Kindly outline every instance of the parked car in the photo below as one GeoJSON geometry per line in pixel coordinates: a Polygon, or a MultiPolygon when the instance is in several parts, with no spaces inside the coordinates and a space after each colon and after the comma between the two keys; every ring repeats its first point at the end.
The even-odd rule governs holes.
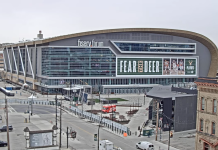
{"type": "Polygon", "coordinates": [[[154,145],[152,143],[145,141],[141,141],[138,143],[136,143],[136,147],[137,149],[148,150],[154,150],[154,145]]]}
{"type": "Polygon", "coordinates": [[[7,142],[1,141],[0,142],[0,147],[6,147],[7,146],[7,142]]]}
{"type": "MultiPolygon", "coordinates": [[[[7,127],[6,125],[5,125],[1,127],[0,130],[2,132],[6,132],[7,131],[7,127]]],[[[12,125],[7,126],[10,127],[9,128],[9,131],[12,131],[13,129],[12,125]]]]}

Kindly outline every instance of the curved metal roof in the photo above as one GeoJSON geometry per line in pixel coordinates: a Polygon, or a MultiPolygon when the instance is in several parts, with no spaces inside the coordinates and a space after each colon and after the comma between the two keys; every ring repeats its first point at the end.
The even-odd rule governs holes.
{"type": "MultiPolygon", "coordinates": [[[[119,29],[111,29],[92,31],[84,32],[66,35],[54,37],[51,38],[34,41],[29,41],[22,43],[7,45],[7,47],[12,47],[28,45],[42,44],[60,40],[66,39],[74,37],[77,37],[91,35],[108,33],[112,33],[131,32],[141,32],[150,33],[163,34],[177,36],[192,39],[197,41],[201,43],[206,46],[209,50],[211,54],[211,63],[208,75],[208,77],[215,77],[217,73],[218,65],[218,50],[215,44],[208,38],[200,34],[194,32],[182,30],[173,29],[153,28],[121,28],[119,29]]],[[[1,46],[4,47],[6,46],[1,46]]]]}

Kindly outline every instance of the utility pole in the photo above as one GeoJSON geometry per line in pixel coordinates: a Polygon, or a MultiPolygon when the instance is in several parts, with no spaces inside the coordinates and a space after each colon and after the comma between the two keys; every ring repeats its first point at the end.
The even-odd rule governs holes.
{"type": "Polygon", "coordinates": [[[61,99],[60,112],[60,137],[59,148],[61,148],[61,141],[62,127],[62,116],[61,118],[62,114],[62,99],[61,99]]]}
{"type": "Polygon", "coordinates": [[[6,109],[5,107],[6,113],[6,118],[7,132],[7,140],[8,146],[8,150],[10,150],[10,144],[9,137],[9,133],[8,120],[8,109],[6,96],[5,94],[5,105],[6,109]]]}
{"type": "Polygon", "coordinates": [[[156,134],[155,141],[157,141],[158,128],[159,116],[159,103],[160,102],[156,101],[157,105],[157,109],[156,122],[156,134]]]}

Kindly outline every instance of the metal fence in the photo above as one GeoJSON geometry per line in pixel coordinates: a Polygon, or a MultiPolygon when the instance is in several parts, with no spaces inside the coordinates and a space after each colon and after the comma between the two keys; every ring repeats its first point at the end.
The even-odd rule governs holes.
{"type": "Polygon", "coordinates": [[[113,121],[109,120],[105,118],[101,118],[101,116],[97,115],[84,111],[82,111],[82,110],[75,107],[71,106],[71,108],[65,108],[67,109],[76,115],[83,117],[86,119],[87,119],[93,122],[101,124],[101,126],[107,127],[108,129],[112,129],[111,130],[116,132],[122,134],[125,132],[128,134],[130,134],[130,132],[129,128],[123,125],[113,121]]]}
{"type": "MultiPolygon", "coordinates": [[[[39,100],[35,100],[27,99],[29,100],[19,99],[7,99],[7,102],[10,103],[25,104],[31,104],[32,101],[33,104],[44,105],[55,105],[55,103],[50,102],[52,101],[39,100]]],[[[0,104],[1,104],[5,103],[5,99],[0,99],[0,104]]]]}
{"type": "MultiPolygon", "coordinates": [[[[70,108],[64,107],[66,109],[71,112],[72,112],[76,115],[83,117],[93,122],[101,124],[101,126],[107,127],[109,129],[118,133],[123,134],[125,132],[129,135],[131,134],[129,128],[123,125],[105,118],[100,118],[102,117],[82,110],[76,107],[70,106],[70,108]]],[[[55,103],[54,101],[36,100],[32,99],[34,100],[28,99],[29,100],[21,99],[7,99],[8,104],[9,103],[26,104],[31,104],[31,102],[35,105],[55,105],[55,103]]],[[[0,99],[0,104],[4,104],[5,103],[5,99],[0,99]]]]}

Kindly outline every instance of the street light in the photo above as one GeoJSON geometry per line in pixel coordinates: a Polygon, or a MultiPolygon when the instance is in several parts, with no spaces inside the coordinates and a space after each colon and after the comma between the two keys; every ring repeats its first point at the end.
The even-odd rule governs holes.
{"type": "Polygon", "coordinates": [[[47,102],[48,100],[48,85],[46,85],[47,89],[47,102]]]}
{"type": "Polygon", "coordinates": [[[36,92],[32,92],[32,96],[31,109],[31,117],[33,113],[33,97],[35,93],[36,92]]]}
{"type": "Polygon", "coordinates": [[[55,99],[56,103],[56,128],[57,126],[57,88],[56,91],[56,95],[55,99]]]}
{"type": "Polygon", "coordinates": [[[103,118],[101,118],[98,129],[98,150],[99,150],[99,131],[101,123],[103,118]]]}

